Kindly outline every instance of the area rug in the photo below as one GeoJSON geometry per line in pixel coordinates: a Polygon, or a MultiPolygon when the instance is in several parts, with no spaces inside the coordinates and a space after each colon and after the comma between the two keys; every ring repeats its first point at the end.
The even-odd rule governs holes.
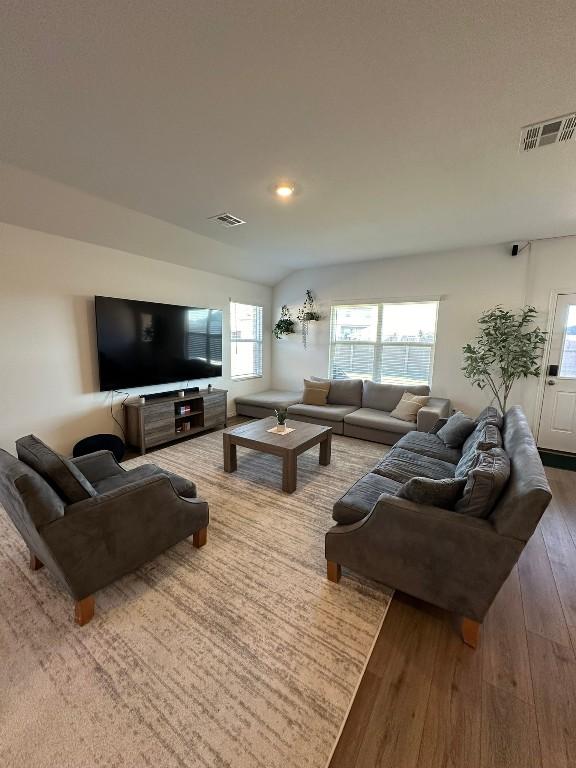
{"type": "Polygon", "coordinates": [[[131,768],[136,766],[225,768],[324,768],[335,744],[390,601],[390,593],[345,571],[339,586],[326,581],[323,542],[334,500],[382,456],[385,447],[335,435],[331,465],[319,466],[317,448],[299,457],[298,490],[290,496],[281,492],[281,463],[277,458],[238,448],[238,472],[229,475],[223,472],[221,433],[212,433],[128,462],[127,468],[151,462],[197,481],[199,494],[210,501],[208,545],[198,551],[186,540],[128,577],[96,594],[96,616],[84,629],[72,624],[72,600],[63,593],[46,569],[29,572],[26,549],[4,511],[0,510],[0,765],[42,768],[131,768]]]}

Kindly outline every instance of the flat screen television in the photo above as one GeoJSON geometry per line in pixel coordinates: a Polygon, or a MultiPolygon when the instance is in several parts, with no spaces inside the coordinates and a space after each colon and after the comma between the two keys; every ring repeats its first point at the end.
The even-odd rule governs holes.
{"type": "Polygon", "coordinates": [[[95,296],[100,391],[105,391],[179,382],[221,376],[222,372],[222,310],[172,305],[151,302],[95,296]]]}

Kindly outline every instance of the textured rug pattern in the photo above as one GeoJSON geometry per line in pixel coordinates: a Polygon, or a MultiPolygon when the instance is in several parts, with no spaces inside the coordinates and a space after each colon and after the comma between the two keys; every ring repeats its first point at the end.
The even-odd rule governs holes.
{"type": "Polygon", "coordinates": [[[197,481],[200,495],[210,501],[211,519],[207,545],[198,551],[186,540],[131,575],[96,594],[96,617],[83,629],[72,624],[72,602],[45,569],[32,573],[27,568],[27,551],[4,511],[0,511],[0,766],[69,767],[196,766],[210,768],[323,768],[335,741],[390,600],[387,590],[346,573],[339,586],[326,582],[323,540],[334,500],[384,454],[383,446],[335,436],[331,466],[320,467],[317,447],[299,457],[298,490],[291,495],[281,493],[281,460],[239,448],[237,473],[228,475],[222,471],[222,433],[214,433],[129,461],[127,468],[150,462],[197,481]]]}

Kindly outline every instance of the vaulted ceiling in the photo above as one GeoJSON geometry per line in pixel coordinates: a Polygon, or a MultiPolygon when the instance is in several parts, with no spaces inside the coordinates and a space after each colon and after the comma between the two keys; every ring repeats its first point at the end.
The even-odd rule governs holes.
{"type": "MultiPolygon", "coordinates": [[[[217,269],[253,279],[271,283],[297,268],[473,245],[576,233],[576,141],[523,153],[517,151],[521,126],[576,110],[576,69],[574,62],[575,2],[568,0],[544,3],[533,0],[175,0],[100,0],[96,3],[73,0],[0,0],[0,160],[230,246],[217,269]],[[301,192],[287,204],[275,199],[269,188],[279,178],[295,179],[301,192]],[[207,219],[226,210],[248,222],[241,227],[225,230],[207,219]]],[[[191,250],[190,266],[199,266],[203,253],[191,250]]]]}

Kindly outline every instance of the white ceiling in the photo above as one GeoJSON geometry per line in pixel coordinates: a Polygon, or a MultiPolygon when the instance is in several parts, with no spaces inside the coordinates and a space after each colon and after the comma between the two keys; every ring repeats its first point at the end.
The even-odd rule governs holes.
{"type": "MultiPolygon", "coordinates": [[[[0,0],[0,160],[231,246],[217,271],[238,274],[237,248],[244,277],[272,283],[296,268],[576,232],[576,141],[523,154],[518,153],[520,126],[576,110],[576,69],[574,62],[575,0],[491,0],[172,0],[100,0],[96,3],[79,0],[0,0]],[[288,204],[278,202],[268,188],[280,176],[296,179],[302,193],[288,204]],[[247,220],[247,225],[227,231],[206,219],[225,210],[247,220]]],[[[197,266],[198,254],[190,254],[190,265],[197,266]]]]}

